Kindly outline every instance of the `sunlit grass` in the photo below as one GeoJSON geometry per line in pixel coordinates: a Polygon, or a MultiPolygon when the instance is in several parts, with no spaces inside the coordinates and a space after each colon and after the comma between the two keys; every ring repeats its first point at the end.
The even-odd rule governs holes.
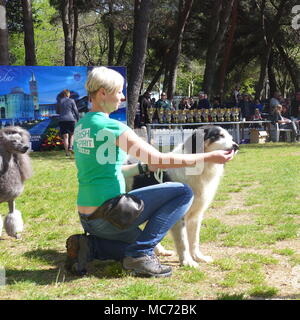
{"type": "MultiPolygon", "coordinates": [[[[10,238],[3,231],[3,238],[0,242],[0,265],[5,267],[7,280],[6,285],[0,289],[0,299],[46,300],[53,299],[102,299],[106,300],[127,299],[138,300],[153,299],[162,300],[211,298],[224,300],[266,298],[280,295],[280,289],[268,281],[267,270],[280,264],[283,260],[292,268],[300,263],[299,254],[292,244],[299,237],[300,199],[300,173],[299,166],[300,144],[268,144],[242,146],[240,151],[233,161],[226,165],[225,173],[215,199],[208,212],[219,211],[217,218],[206,214],[203,222],[200,236],[202,247],[213,245],[214,251],[209,254],[219,256],[212,264],[199,263],[199,269],[179,267],[177,258],[161,258],[167,263],[174,265],[172,278],[156,279],[135,278],[125,273],[119,262],[95,262],[89,266],[88,277],[78,278],[64,272],[65,248],[65,239],[72,234],[82,232],[76,208],[77,182],[74,160],[66,159],[63,152],[31,153],[34,176],[26,182],[25,191],[16,201],[17,208],[23,213],[25,228],[22,239],[18,241],[10,238]],[[225,248],[237,253],[222,255],[225,248]],[[236,200],[236,207],[231,206],[232,200],[236,200]],[[268,250],[267,254],[259,252],[260,249],[268,250]],[[278,246],[284,241],[291,244],[278,246]]],[[[170,250],[174,250],[173,240],[169,234],[163,241],[163,245],[170,250]]],[[[1,203],[0,210],[3,217],[7,212],[7,204],[1,203]]]]}

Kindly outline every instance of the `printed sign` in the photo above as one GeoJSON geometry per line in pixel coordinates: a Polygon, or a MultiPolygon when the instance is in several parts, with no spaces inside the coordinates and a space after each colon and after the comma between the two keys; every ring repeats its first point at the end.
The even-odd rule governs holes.
{"type": "MultiPolygon", "coordinates": [[[[82,115],[89,110],[89,104],[85,84],[89,71],[94,67],[70,66],[72,67],[64,66],[0,66],[0,127],[11,125],[19,125],[26,128],[30,133],[32,137],[32,150],[39,150],[41,136],[51,125],[52,119],[58,116],[56,112],[57,106],[61,98],[61,94],[64,89],[68,89],[71,93],[70,98],[75,100],[78,110],[82,115]]],[[[126,117],[127,103],[125,99],[117,112],[111,113],[110,117],[122,121],[126,123],[126,117]]],[[[108,67],[117,71],[124,77],[125,81],[123,92],[126,98],[126,67],[108,67]]]]}

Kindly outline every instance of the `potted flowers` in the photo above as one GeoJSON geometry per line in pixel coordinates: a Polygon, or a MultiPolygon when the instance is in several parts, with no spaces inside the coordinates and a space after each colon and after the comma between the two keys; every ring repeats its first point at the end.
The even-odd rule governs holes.
{"type": "Polygon", "coordinates": [[[59,130],[54,128],[49,128],[46,133],[41,145],[41,151],[61,150],[64,149],[63,145],[63,141],[59,134],[59,130]]]}

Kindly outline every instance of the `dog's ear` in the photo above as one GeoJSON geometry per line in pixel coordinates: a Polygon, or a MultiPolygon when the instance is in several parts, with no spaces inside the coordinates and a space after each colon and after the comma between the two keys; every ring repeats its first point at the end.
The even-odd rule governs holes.
{"type": "Polygon", "coordinates": [[[5,142],[6,136],[5,131],[4,130],[0,130],[0,142],[1,144],[4,140],[5,142]]]}
{"type": "Polygon", "coordinates": [[[209,136],[209,132],[210,128],[209,126],[204,126],[200,128],[204,131],[204,140],[207,140],[209,136]]]}
{"type": "Polygon", "coordinates": [[[201,147],[205,139],[205,129],[204,132],[204,136],[203,133],[203,128],[201,128],[193,131],[192,136],[192,154],[204,152],[203,151],[201,147]]]}

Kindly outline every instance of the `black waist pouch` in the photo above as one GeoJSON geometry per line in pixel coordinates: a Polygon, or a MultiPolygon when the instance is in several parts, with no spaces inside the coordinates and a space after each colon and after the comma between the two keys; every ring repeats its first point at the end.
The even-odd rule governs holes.
{"type": "Polygon", "coordinates": [[[141,214],[144,208],[144,202],[140,199],[133,195],[132,195],[126,193],[113,198],[106,201],[90,215],[85,218],[87,220],[93,220],[99,218],[101,218],[108,221],[115,226],[121,229],[125,229],[131,226],[139,215],[141,214]]]}

